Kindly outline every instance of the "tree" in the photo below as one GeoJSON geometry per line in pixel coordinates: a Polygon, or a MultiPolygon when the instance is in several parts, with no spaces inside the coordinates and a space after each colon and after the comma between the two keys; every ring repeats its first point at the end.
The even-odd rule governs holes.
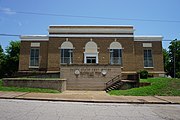
{"type": "Polygon", "coordinates": [[[173,40],[170,44],[169,49],[169,56],[170,62],[169,65],[170,63],[169,68],[169,72],[172,77],[180,77],[180,41],[176,39],[177,40],[173,40]]]}
{"type": "Polygon", "coordinates": [[[163,49],[163,57],[164,67],[164,71],[168,73],[166,74],[169,74],[170,66],[169,62],[170,62],[169,54],[167,50],[165,49],[163,49]]]}
{"type": "Polygon", "coordinates": [[[5,72],[7,73],[5,73],[8,77],[13,75],[14,73],[18,71],[19,62],[20,46],[20,42],[18,41],[11,41],[10,44],[6,49],[5,65],[5,72]]]}
{"type": "Polygon", "coordinates": [[[0,78],[2,78],[3,77],[5,72],[4,69],[5,55],[3,51],[1,44],[0,47],[0,78]]]}

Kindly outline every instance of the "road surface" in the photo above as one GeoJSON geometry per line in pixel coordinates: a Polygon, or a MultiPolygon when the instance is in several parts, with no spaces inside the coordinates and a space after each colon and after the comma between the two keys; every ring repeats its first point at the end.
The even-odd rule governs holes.
{"type": "Polygon", "coordinates": [[[95,103],[65,102],[59,102],[43,101],[21,100],[0,99],[0,120],[180,120],[180,105],[164,104],[131,104],[99,103],[95,103]]]}

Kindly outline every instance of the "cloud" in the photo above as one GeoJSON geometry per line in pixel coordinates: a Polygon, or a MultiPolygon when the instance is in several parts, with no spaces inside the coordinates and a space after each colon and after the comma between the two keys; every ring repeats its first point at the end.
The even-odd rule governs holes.
{"type": "Polygon", "coordinates": [[[11,15],[16,14],[16,12],[9,8],[4,8],[0,7],[0,11],[4,13],[4,14],[11,15]]]}
{"type": "Polygon", "coordinates": [[[18,22],[18,26],[21,27],[22,25],[22,23],[20,22],[18,22]]]}

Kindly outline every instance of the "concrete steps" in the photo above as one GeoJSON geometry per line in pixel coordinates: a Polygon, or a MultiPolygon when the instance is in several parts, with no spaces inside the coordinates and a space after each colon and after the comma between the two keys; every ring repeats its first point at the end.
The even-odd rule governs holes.
{"type": "Polygon", "coordinates": [[[109,87],[104,90],[107,92],[113,90],[115,90],[120,89],[120,88],[123,84],[123,82],[121,81],[117,81],[117,82],[113,84],[109,87]]]}

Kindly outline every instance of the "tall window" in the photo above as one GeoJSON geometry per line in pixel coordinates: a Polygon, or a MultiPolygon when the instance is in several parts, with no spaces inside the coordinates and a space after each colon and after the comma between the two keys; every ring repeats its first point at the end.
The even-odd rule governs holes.
{"type": "Polygon", "coordinates": [[[144,51],[144,67],[153,67],[152,53],[152,50],[147,50],[149,49],[145,50],[144,51]]]}
{"type": "Polygon", "coordinates": [[[69,40],[68,42],[68,38],[66,41],[62,43],[61,48],[61,63],[64,64],[69,64],[73,63],[73,46],[71,42],[69,40]]]}
{"type": "Polygon", "coordinates": [[[117,64],[122,65],[122,47],[120,43],[115,41],[116,42],[112,42],[110,45],[110,64],[117,64]]]}
{"type": "Polygon", "coordinates": [[[91,41],[87,42],[85,46],[84,59],[84,63],[88,63],[86,64],[90,63],[93,63],[98,64],[98,49],[97,51],[98,48],[96,43],[92,41],[92,38],[91,41]]]}
{"type": "Polygon", "coordinates": [[[73,58],[72,49],[61,49],[61,63],[64,63],[71,64],[73,60],[71,59],[73,58]]]}
{"type": "Polygon", "coordinates": [[[39,48],[31,48],[30,55],[30,66],[37,66],[38,68],[39,64],[39,48]]]}
{"type": "Polygon", "coordinates": [[[122,62],[122,56],[121,49],[110,49],[110,63],[113,64],[120,64],[121,66],[122,62]]]}

